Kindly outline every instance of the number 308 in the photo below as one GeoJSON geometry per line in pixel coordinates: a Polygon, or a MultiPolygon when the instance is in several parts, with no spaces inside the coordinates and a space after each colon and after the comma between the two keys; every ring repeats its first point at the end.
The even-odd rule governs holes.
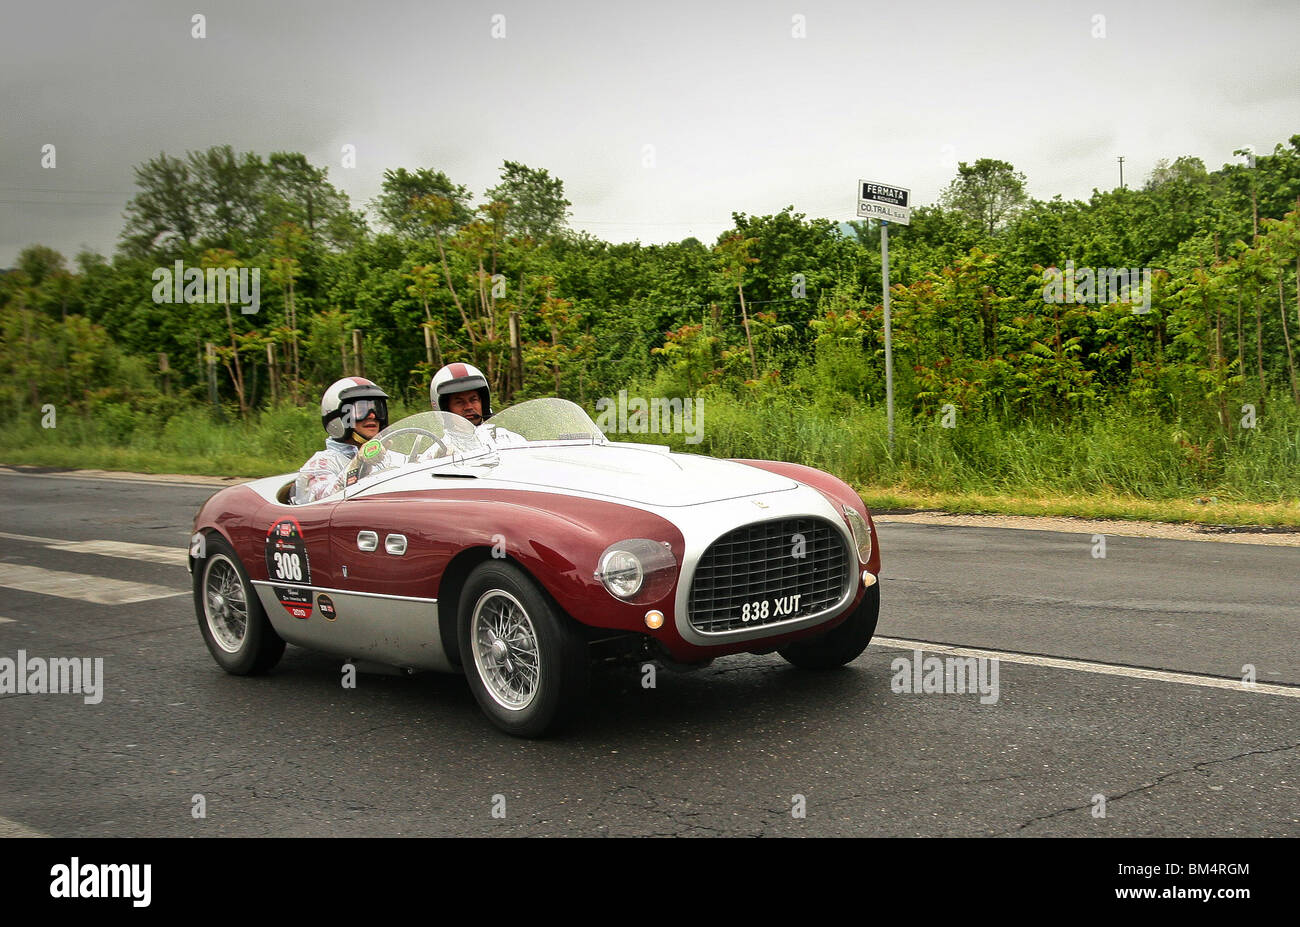
{"type": "Polygon", "coordinates": [[[283,579],[302,580],[301,562],[298,554],[290,552],[276,552],[274,555],[277,578],[283,579]]]}

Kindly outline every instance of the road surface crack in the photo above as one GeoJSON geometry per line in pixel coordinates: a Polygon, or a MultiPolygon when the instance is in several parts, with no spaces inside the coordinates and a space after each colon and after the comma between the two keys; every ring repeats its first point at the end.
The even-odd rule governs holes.
{"type": "MultiPolygon", "coordinates": [[[[1273,754],[1300,748],[1300,742],[1275,748],[1245,751],[1227,757],[1195,763],[1188,767],[1161,774],[1151,781],[1112,796],[1105,796],[1106,803],[1111,803],[1155,788],[1171,778],[1193,772],[1198,772],[1207,767],[1229,763],[1246,757],[1273,754]]],[[[1090,801],[1081,805],[1072,806],[1036,816],[1019,825],[1013,830],[996,834],[992,836],[1007,836],[1025,829],[1036,823],[1066,814],[1091,808],[1094,804],[1090,801]]]]}

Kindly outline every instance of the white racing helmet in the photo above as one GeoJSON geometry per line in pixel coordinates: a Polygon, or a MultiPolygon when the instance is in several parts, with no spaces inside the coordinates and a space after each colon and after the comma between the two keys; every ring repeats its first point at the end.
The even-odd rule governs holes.
{"type": "Polygon", "coordinates": [[[491,417],[490,390],[485,376],[476,366],[462,363],[452,363],[442,367],[433,377],[430,386],[430,401],[432,406],[444,412],[449,411],[448,402],[451,395],[471,390],[477,390],[482,404],[482,415],[485,420],[491,417]]]}
{"type": "Polygon", "coordinates": [[[374,410],[381,429],[388,425],[387,394],[370,380],[360,377],[346,377],[335,382],[325,391],[321,403],[321,413],[322,423],[328,435],[337,440],[346,440],[353,435],[353,426],[374,410]]]}

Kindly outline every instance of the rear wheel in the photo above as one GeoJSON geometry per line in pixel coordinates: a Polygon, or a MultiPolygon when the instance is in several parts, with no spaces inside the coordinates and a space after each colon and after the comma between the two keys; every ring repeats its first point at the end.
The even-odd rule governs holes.
{"type": "Polygon", "coordinates": [[[460,653],[470,687],[481,708],[495,725],[514,736],[539,737],[566,721],[578,707],[586,693],[589,665],[586,641],[571,620],[560,612],[522,569],[511,563],[490,560],[477,567],[467,578],[460,600],[460,653]]]}
{"type": "Polygon", "coordinates": [[[855,659],[865,650],[873,635],[878,621],[879,601],[879,583],[868,588],[862,600],[852,614],[840,624],[826,634],[788,644],[778,650],[781,656],[794,665],[809,669],[829,669],[841,667],[855,659]]]}
{"type": "Polygon", "coordinates": [[[193,577],[194,602],[201,633],[216,662],[229,673],[243,675],[262,673],[274,667],[283,655],[285,643],[274,631],[243,567],[229,543],[219,535],[211,534],[206,540],[206,556],[196,562],[193,577]]]}

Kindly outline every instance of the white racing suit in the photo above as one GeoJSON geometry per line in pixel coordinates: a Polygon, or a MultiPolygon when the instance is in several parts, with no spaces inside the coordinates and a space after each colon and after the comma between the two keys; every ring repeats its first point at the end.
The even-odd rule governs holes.
{"type": "Polygon", "coordinates": [[[299,471],[293,496],[293,504],[300,505],[316,501],[342,488],[342,475],[356,458],[359,449],[356,445],[331,438],[326,438],[325,449],[314,454],[299,471]]]}
{"type": "MultiPolygon", "coordinates": [[[[300,505],[317,501],[338,491],[355,480],[359,471],[354,467],[352,474],[347,472],[357,457],[358,447],[350,443],[327,438],[325,449],[314,454],[299,471],[293,496],[293,504],[300,505]]],[[[489,423],[485,423],[475,428],[477,438],[490,448],[525,445],[527,441],[520,435],[489,423]]],[[[391,451],[385,451],[382,459],[372,466],[373,471],[392,469],[408,462],[406,457],[391,451]]],[[[422,462],[444,456],[445,452],[440,446],[435,447],[417,456],[417,461],[422,462]]]]}
{"type": "Polygon", "coordinates": [[[314,502],[332,494],[355,482],[363,475],[369,475],[400,466],[406,462],[406,457],[386,450],[380,458],[366,466],[367,473],[363,474],[362,468],[353,466],[359,452],[358,446],[327,437],[325,449],[313,455],[299,471],[292,500],[293,504],[298,505],[314,502]]]}

